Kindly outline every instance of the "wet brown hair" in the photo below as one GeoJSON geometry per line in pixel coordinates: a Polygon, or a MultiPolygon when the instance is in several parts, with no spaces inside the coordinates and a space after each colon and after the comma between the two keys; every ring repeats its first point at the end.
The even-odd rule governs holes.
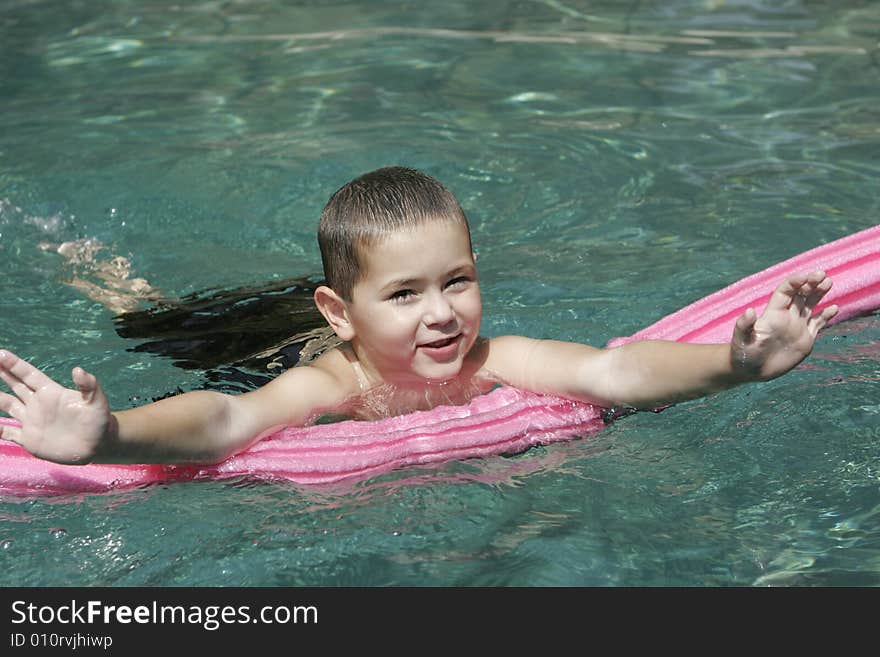
{"type": "Polygon", "coordinates": [[[441,183],[427,174],[408,168],[396,166],[379,169],[365,174],[351,181],[333,194],[322,212],[319,224],[318,237],[326,284],[347,301],[351,301],[353,288],[363,273],[362,249],[371,247],[388,234],[421,225],[430,221],[446,221],[459,222],[470,232],[466,216],[452,193],[441,183]]]}

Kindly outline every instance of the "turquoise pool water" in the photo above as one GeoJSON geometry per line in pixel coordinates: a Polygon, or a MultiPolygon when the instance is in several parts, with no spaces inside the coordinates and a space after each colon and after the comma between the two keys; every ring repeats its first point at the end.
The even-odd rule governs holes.
{"type": "MultiPolygon", "coordinates": [[[[751,272],[812,247],[877,223],[880,203],[880,52],[880,4],[689,0],[621,3],[544,0],[532,2],[94,2],[64,5],[14,0],[0,3],[0,342],[65,381],[77,363],[97,372],[118,409],[175,389],[201,387],[205,372],[178,370],[167,359],[129,351],[136,345],[117,336],[109,312],[63,284],[63,264],[38,244],[91,236],[130,256],[136,271],[173,296],[318,272],[316,217],[330,193],[360,172],[395,162],[424,169],[452,187],[471,218],[482,278],[487,334],[517,333],[603,344],[751,272]]],[[[619,421],[596,437],[532,450],[524,454],[404,470],[357,484],[318,490],[280,484],[187,483],[116,494],[43,500],[0,499],[0,584],[5,586],[546,585],[880,585],[880,324],[875,314],[828,329],[809,362],[782,379],[619,421]]]]}

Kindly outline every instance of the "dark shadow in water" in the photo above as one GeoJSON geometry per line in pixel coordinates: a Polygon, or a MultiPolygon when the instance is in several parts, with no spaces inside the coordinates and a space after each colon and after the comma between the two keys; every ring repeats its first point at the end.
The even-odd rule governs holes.
{"type": "Polygon", "coordinates": [[[274,376],[295,365],[301,360],[314,357],[314,353],[303,354],[311,343],[328,340],[329,334],[326,323],[314,305],[313,292],[321,282],[309,277],[301,277],[282,280],[259,286],[248,286],[227,290],[196,293],[174,301],[164,301],[149,309],[123,313],[114,319],[117,333],[124,338],[144,341],[130,350],[155,354],[171,358],[176,366],[186,369],[205,369],[209,381],[219,382],[232,380],[253,388],[266,383],[274,376]]]}

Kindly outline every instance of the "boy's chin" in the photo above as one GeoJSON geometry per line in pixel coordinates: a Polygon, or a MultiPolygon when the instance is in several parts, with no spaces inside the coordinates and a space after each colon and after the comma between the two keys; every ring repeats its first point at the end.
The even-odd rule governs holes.
{"type": "Polygon", "coordinates": [[[456,360],[455,362],[443,365],[433,364],[429,367],[422,367],[413,372],[420,382],[427,385],[442,385],[447,384],[457,379],[460,374],[462,367],[462,361],[456,360]]]}

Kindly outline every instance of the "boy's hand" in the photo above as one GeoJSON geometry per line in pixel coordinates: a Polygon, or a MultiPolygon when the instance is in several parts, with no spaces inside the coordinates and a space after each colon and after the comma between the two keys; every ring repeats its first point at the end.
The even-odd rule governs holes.
{"type": "Polygon", "coordinates": [[[0,391],[0,409],[21,422],[21,427],[0,426],[0,438],[15,442],[37,457],[64,464],[81,464],[90,462],[102,441],[108,438],[115,424],[107,399],[96,378],[77,366],[72,373],[77,390],[64,388],[33,366],[8,351],[0,351],[0,378],[12,389],[14,396],[0,391]]]}
{"type": "Polygon", "coordinates": [[[751,307],[737,320],[731,344],[731,354],[733,370],[748,380],[768,380],[784,374],[801,362],[811,351],[818,332],[838,311],[837,306],[829,306],[813,316],[814,308],[831,288],[833,282],[821,271],[791,276],[774,291],[763,314],[759,318],[751,307]]]}

